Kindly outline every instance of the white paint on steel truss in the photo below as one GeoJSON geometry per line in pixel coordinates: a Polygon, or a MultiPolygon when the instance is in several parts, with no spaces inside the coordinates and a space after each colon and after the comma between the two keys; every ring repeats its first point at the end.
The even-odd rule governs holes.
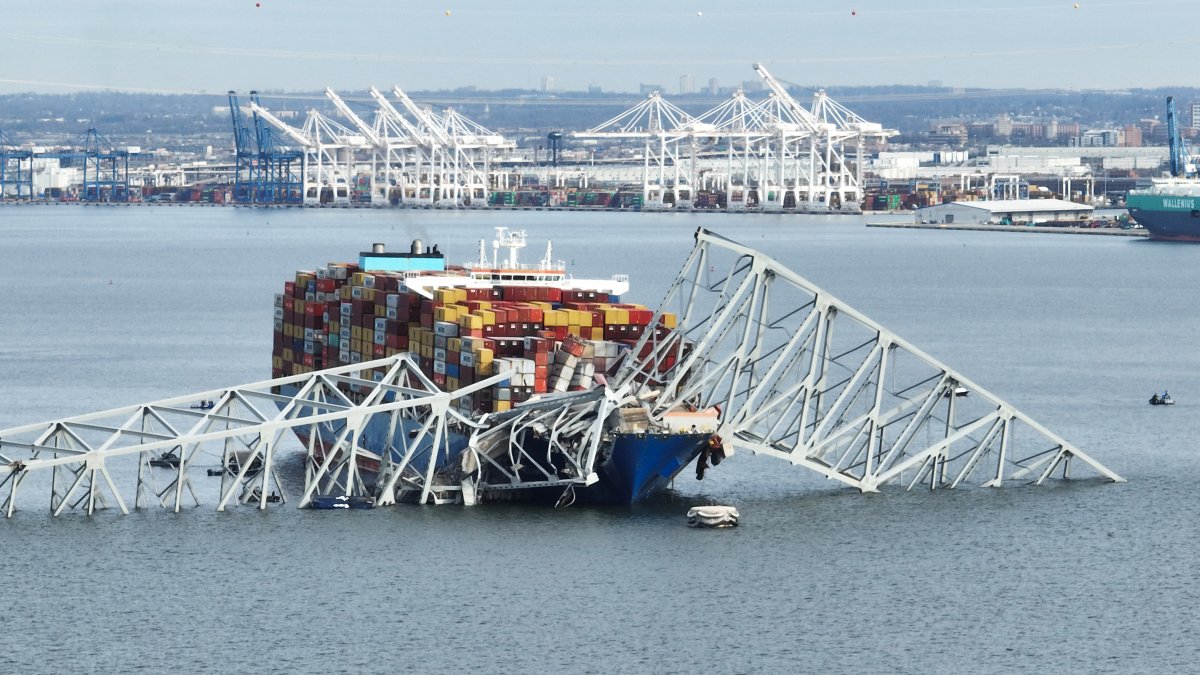
{"type": "Polygon", "coordinates": [[[970,481],[987,487],[1022,478],[1040,484],[1057,471],[1068,477],[1073,460],[1116,483],[1123,479],[1039,423],[768,256],[704,230],[697,231],[695,247],[658,312],[675,311],[681,320],[676,331],[659,340],[648,332],[634,352],[647,354],[641,361],[626,364],[615,381],[651,404],[652,421],[683,403],[703,409],[715,405],[722,411],[718,432],[730,452],[739,449],[780,458],[863,491],[875,491],[885,483],[951,488],[970,481]]]}
{"type": "Polygon", "coordinates": [[[137,508],[154,502],[177,512],[187,500],[200,504],[191,476],[210,458],[221,478],[217,509],[253,502],[261,508],[290,497],[276,465],[281,445],[292,431],[304,441],[304,482],[298,504],[305,507],[317,496],[373,496],[377,502],[476,503],[480,496],[524,489],[562,489],[560,504],[571,499],[576,488],[593,485],[626,409],[646,419],[645,429],[665,433],[671,411],[718,408],[718,433],[728,454],[738,449],[780,458],[862,491],[874,491],[886,483],[952,488],[968,482],[993,487],[1014,479],[1042,483],[1058,471],[1067,479],[1074,460],[1113,482],[1123,479],[1042,425],[762,253],[699,229],[695,246],[654,319],[674,310],[679,326],[661,338],[648,331],[614,377],[590,391],[553,394],[500,413],[475,415],[467,397],[511,377],[506,371],[452,392],[443,392],[405,355],[0,431],[0,508],[11,517],[24,483],[48,489],[52,513],[114,506],[128,513],[128,494],[137,508]],[[377,469],[373,486],[361,476],[361,468],[377,469]]]}
{"type": "Polygon", "coordinates": [[[454,406],[462,398],[511,376],[505,371],[454,392],[441,392],[407,355],[88,414],[0,431],[0,494],[6,494],[0,506],[8,517],[14,513],[21,485],[31,480],[49,488],[51,509],[55,516],[70,508],[92,514],[96,508],[113,505],[127,514],[131,494],[135,508],[156,503],[177,512],[187,500],[199,505],[193,475],[215,463],[221,476],[218,511],[232,502],[266,504],[289,499],[276,467],[278,446],[295,432],[305,439],[305,479],[299,506],[306,506],[315,495],[365,496],[370,493],[359,472],[359,465],[374,462],[385,478],[372,494],[384,505],[405,497],[416,501],[435,501],[460,488],[459,484],[442,485],[434,479],[434,468],[449,457],[451,432],[470,433],[476,424],[454,406]],[[401,441],[380,456],[367,451],[361,441],[368,428],[385,431],[401,441]]]}

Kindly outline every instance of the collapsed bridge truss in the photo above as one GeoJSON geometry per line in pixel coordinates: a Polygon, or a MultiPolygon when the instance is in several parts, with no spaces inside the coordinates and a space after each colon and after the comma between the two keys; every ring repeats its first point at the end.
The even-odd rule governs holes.
{"type": "Polygon", "coordinates": [[[442,391],[405,355],[4,430],[0,430],[0,508],[11,517],[23,488],[47,489],[52,514],[114,506],[120,510],[157,504],[172,511],[202,500],[193,477],[198,469],[221,477],[216,508],[290,500],[279,461],[297,455],[290,431],[303,442],[303,486],[290,493],[303,508],[319,496],[371,497],[378,503],[475,503],[480,495],[523,489],[572,489],[594,484],[620,409],[639,409],[651,429],[667,427],[667,415],[680,409],[720,409],[718,433],[728,455],[738,450],[779,458],[861,491],[876,491],[886,483],[947,489],[966,484],[997,487],[1010,480],[1042,483],[1057,473],[1069,479],[1072,466],[1119,483],[1121,477],[1023,413],[764,254],[700,229],[695,245],[658,312],[676,311],[678,328],[659,336],[648,330],[616,374],[594,390],[545,396],[501,413],[478,416],[464,407],[469,395],[511,377],[504,371],[451,393],[442,391]],[[365,481],[359,467],[374,468],[375,482],[365,481]]]}
{"type": "Polygon", "coordinates": [[[1066,478],[1073,462],[1115,482],[1122,478],[1026,415],[761,252],[700,229],[695,246],[658,312],[676,310],[681,318],[676,331],[660,339],[648,334],[639,349],[646,357],[627,366],[617,382],[637,397],[640,392],[658,391],[648,409],[652,419],[660,419],[677,405],[716,406],[722,410],[719,432],[729,450],[741,449],[786,460],[863,491],[874,491],[887,482],[951,488],[972,480],[988,487],[1019,479],[1041,483],[1059,469],[1066,478]]]}

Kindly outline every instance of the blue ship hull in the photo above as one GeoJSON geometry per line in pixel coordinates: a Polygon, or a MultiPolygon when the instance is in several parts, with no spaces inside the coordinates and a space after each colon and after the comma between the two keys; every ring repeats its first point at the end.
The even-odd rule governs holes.
{"type": "MultiPolygon", "coordinates": [[[[665,490],[677,474],[700,454],[712,435],[707,433],[686,434],[616,433],[613,437],[611,450],[596,469],[599,481],[590,486],[576,488],[575,501],[590,504],[634,504],[665,490]]],[[[389,422],[385,416],[377,416],[369,421],[360,438],[359,446],[381,457],[387,447],[404,447],[405,436],[416,430],[398,426],[393,437],[388,438],[389,422]]],[[[563,495],[562,486],[518,491],[505,490],[502,498],[532,501],[556,501],[563,495]]],[[[468,443],[467,435],[451,433],[448,440],[451,451],[438,453],[434,463],[439,470],[461,453],[468,443]]],[[[416,450],[410,462],[419,467],[427,467],[431,445],[427,443],[416,450]]],[[[327,447],[332,446],[340,429],[320,426],[321,443],[327,447]]],[[[370,472],[378,471],[378,462],[365,460],[359,463],[361,469],[370,472]]],[[[307,429],[297,428],[297,435],[304,444],[308,444],[307,429]]],[[[292,396],[296,389],[284,387],[283,394],[292,396]]]]}

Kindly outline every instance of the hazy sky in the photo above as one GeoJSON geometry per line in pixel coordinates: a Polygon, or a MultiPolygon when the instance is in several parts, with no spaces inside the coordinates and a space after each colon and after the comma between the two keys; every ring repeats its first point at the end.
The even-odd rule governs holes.
{"type": "Polygon", "coordinates": [[[466,86],[540,88],[543,76],[553,77],[554,88],[576,90],[597,84],[607,91],[636,91],[639,83],[660,84],[668,94],[677,92],[681,75],[690,75],[699,89],[715,77],[722,87],[757,78],[750,64],[761,60],[780,80],[805,85],[925,84],[937,80],[950,87],[1115,88],[1197,85],[1195,26],[1200,25],[1200,0],[1072,1],[1004,0],[704,1],[597,0],[593,2],[524,0],[518,2],[359,0],[1,0],[0,19],[0,93],[92,89],[222,93],[230,89],[359,91],[371,85],[418,90],[466,86]]]}

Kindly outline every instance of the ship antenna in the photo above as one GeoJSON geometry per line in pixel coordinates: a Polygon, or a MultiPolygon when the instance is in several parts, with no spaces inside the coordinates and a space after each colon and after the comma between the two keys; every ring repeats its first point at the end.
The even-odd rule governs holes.
{"type": "Polygon", "coordinates": [[[479,266],[482,268],[488,268],[488,261],[486,255],[486,244],[484,239],[479,239],[479,266]]]}
{"type": "Polygon", "coordinates": [[[552,240],[547,240],[546,254],[542,262],[542,270],[549,270],[552,266],[552,240]]]}

